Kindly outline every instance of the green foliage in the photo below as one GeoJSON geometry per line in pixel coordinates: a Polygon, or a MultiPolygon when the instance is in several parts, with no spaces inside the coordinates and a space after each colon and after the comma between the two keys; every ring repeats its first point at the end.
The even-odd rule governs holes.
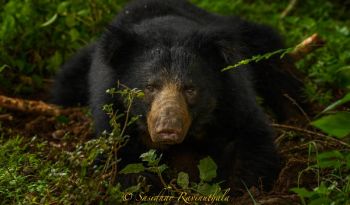
{"type": "Polygon", "coordinates": [[[164,164],[159,165],[162,155],[161,155],[158,157],[155,150],[152,149],[147,152],[142,154],[140,157],[142,160],[143,161],[147,163],[147,167],[146,167],[141,163],[130,164],[128,165],[119,172],[125,174],[136,173],[141,173],[145,171],[146,171],[158,174],[160,176],[168,167],[164,164]]]}
{"type": "MultiPolygon", "coordinates": [[[[234,14],[242,16],[243,18],[270,25],[278,29],[285,37],[287,48],[296,45],[302,40],[314,33],[319,33],[322,38],[327,41],[324,47],[309,55],[304,59],[297,63],[297,67],[308,76],[307,86],[305,90],[305,94],[311,101],[327,105],[332,101],[331,86],[350,89],[350,71],[349,67],[350,57],[350,53],[346,52],[350,44],[350,24],[346,8],[340,3],[329,0],[323,1],[320,5],[319,1],[309,1],[297,4],[288,15],[282,18],[281,13],[287,6],[290,1],[275,1],[259,0],[252,2],[241,0],[236,1],[226,0],[208,1],[210,0],[191,0],[205,9],[215,12],[227,15],[234,14]]],[[[242,65],[247,62],[241,61],[242,65]]]]}
{"type": "Polygon", "coordinates": [[[62,62],[57,61],[58,56],[66,57],[78,48],[90,41],[91,35],[95,35],[102,31],[104,26],[115,14],[121,7],[125,1],[114,2],[109,0],[104,2],[92,1],[48,1],[42,0],[38,1],[26,0],[25,2],[18,0],[11,0],[1,6],[0,13],[1,16],[0,21],[0,47],[3,55],[0,56],[1,62],[6,62],[12,68],[16,68],[26,74],[33,72],[42,72],[47,67],[51,70],[56,70],[62,62]],[[34,46],[43,49],[33,49],[34,46]],[[17,40],[24,39],[21,41],[17,40]]]}
{"type": "Polygon", "coordinates": [[[336,114],[328,115],[316,120],[312,122],[312,126],[313,125],[318,128],[331,135],[339,138],[343,138],[349,135],[350,133],[350,112],[337,112],[336,114]]]}
{"type": "Polygon", "coordinates": [[[244,59],[233,65],[228,66],[224,68],[221,70],[222,72],[225,71],[235,68],[240,67],[238,66],[246,65],[250,63],[256,63],[262,60],[265,60],[270,58],[275,55],[280,54],[280,58],[282,58],[287,54],[293,51],[294,48],[288,48],[286,49],[282,49],[275,51],[267,53],[254,56],[248,59],[244,59]]]}
{"type": "Polygon", "coordinates": [[[217,171],[217,166],[213,160],[209,157],[208,157],[201,160],[200,161],[198,167],[200,175],[200,179],[203,181],[210,181],[217,176],[216,169],[217,171]]]}
{"type": "MultiPolygon", "coordinates": [[[[312,122],[311,124],[316,127],[320,129],[328,134],[339,138],[343,138],[349,136],[350,132],[350,126],[349,128],[350,120],[350,112],[346,111],[341,111],[343,112],[336,112],[332,114],[328,115],[326,115],[312,122]]],[[[321,113],[322,114],[326,114],[334,110],[338,107],[350,101],[350,93],[347,94],[347,95],[333,103],[324,109],[321,113]]]]}
{"type": "Polygon", "coordinates": [[[324,109],[321,113],[325,113],[331,111],[340,106],[346,103],[350,102],[350,93],[349,93],[342,98],[333,103],[324,109]]]}
{"type": "Polygon", "coordinates": [[[4,65],[0,67],[0,73],[4,70],[9,67],[8,65],[4,65]]]}
{"type": "Polygon", "coordinates": [[[0,155],[0,192],[1,204],[31,204],[40,202],[44,203],[48,201],[54,201],[62,203],[70,200],[64,195],[60,196],[52,187],[53,185],[57,185],[58,191],[65,184],[72,185],[70,172],[69,168],[65,167],[63,161],[52,162],[47,160],[47,153],[44,147],[48,145],[46,141],[39,141],[34,137],[27,143],[22,137],[14,137],[13,139],[5,141],[1,138],[0,155]],[[28,151],[31,149],[36,149],[35,153],[28,151]],[[35,147],[29,147],[34,144],[35,144],[35,147]]]}
{"type": "Polygon", "coordinates": [[[142,163],[137,163],[135,164],[129,164],[120,171],[119,172],[119,173],[124,174],[136,173],[140,173],[145,171],[145,168],[142,163]]]}
{"type": "MultiPolygon", "coordinates": [[[[301,197],[303,204],[310,204],[314,205],[319,204],[350,204],[350,153],[350,144],[343,142],[343,143],[348,145],[346,151],[332,150],[316,154],[316,164],[310,166],[308,169],[315,170],[318,174],[324,172],[324,176],[319,176],[321,179],[318,186],[314,188],[310,191],[305,188],[295,188],[291,190],[296,193],[301,197]]],[[[311,123],[311,124],[330,135],[340,139],[344,139],[350,135],[350,112],[346,111],[340,111],[330,114],[326,114],[334,111],[335,109],[350,101],[350,94],[347,95],[328,106],[320,113],[325,115],[311,123]]]]}
{"type": "Polygon", "coordinates": [[[189,175],[187,173],[183,172],[179,172],[178,174],[177,183],[181,188],[186,189],[188,188],[189,184],[189,175]]]}
{"type": "MultiPolygon", "coordinates": [[[[217,166],[213,160],[209,156],[199,161],[198,168],[201,180],[198,184],[193,182],[192,181],[190,185],[190,179],[188,174],[184,172],[178,172],[176,181],[180,188],[180,189],[169,183],[164,180],[163,175],[168,173],[163,173],[168,167],[164,164],[160,165],[161,155],[159,156],[157,155],[155,150],[150,150],[147,152],[142,154],[140,157],[147,165],[145,166],[141,163],[130,164],[120,171],[120,173],[127,174],[135,174],[144,172],[148,172],[157,174],[165,189],[169,191],[173,196],[177,196],[176,194],[181,191],[186,191],[187,194],[193,192],[197,194],[207,195],[214,194],[223,194],[220,187],[219,183],[210,183],[216,176],[217,166]]],[[[138,183],[127,190],[132,190],[132,192],[139,192],[141,188],[138,183]]]]}
{"type": "MultiPolygon", "coordinates": [[[[31,77],[36,76],[41,78],[52,75],[69,56],[79,48],[88,44],[91,40],[102,32],[104,27],[110,20],[122,7],[127,0],[116,1],[108,0],[102,2],[98,1],[85,1],[81,0],[73,1],[63,1],[55,0],[51,1],[41,0],[37,1],[31,0],[12,0],[0,2],[0,62],[7,64],[11,71],[4,76],[0,74],[0,86],[14,89],[9,85],[18,77],[13,75],[14,72],[19,76],[23,75],[31,77]]],[[[16,91],[21,92],[24,88],[17,87],[16,91]]],[[[32,85],[25,85],[27,87],[32,85]]]]}
{"type": "Polygon", "coordinates": [[[298,194],[301,199],[303,204],[313,205],[324,204],[326,205],[331,204],[337,205],[348,204],[350,203],[350,197],[349,199],[350,191],[350,152],[342,152],[335,150],[330,151],[316,154],[315,164],[311,165],[306,169],[312,170],[318,173],[318,174],[323,173],[320,177],[319,185],[311,190],[301,187],[292,188],[291,191],[298,194]]]}
{"type": "MultiPolygon", "coordinates": [[[[343,142],[347,146],[345,151],[333,150],[320,153],[316,152],[316,156],[314,160],[316,163],[310,166],[305,170],[310,170],[316,172],[318,177],[318,185],[311,190],[309,190],[303,187],[297,187],[290,190],[298,194],[301,199],[303,204],[315,205],[318,204],[346,204],[350,203],[350,152],[350,144],[343,142]],[[326,173],[322,175],[321,173],[326,173]]],[[[332,136],[342,139],[349,137],[350,131],[350,113],[346,111],[336,112],[332,114],[326,114],[332,112],[338,107],[350,101],[350,95],[348,94],[342,98],[328,106],[320,113],[326,115],[312,122],[311,124],[332,136]]]]}

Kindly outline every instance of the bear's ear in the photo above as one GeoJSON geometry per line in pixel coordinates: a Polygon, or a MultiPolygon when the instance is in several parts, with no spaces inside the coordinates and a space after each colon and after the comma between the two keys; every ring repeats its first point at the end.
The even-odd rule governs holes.
{"type": "Polygon", "coordinates": [[[214,58],[220,61],[221,66],[224,66],[236,63],[242,59],[247,50],[245,45],[240,42],[238,33],[233,30],[228,28],[216,27],[212,27],[210,28],[206,28],[202,30],[198,31],[192,35],[189,41],[190,44],[204,56],[207,58],[212,59],[214,58]]]}
{"type": "Polygon", "coordinates": [[[107,64],[112,64],[112,65],[116,62],[121,59],[124,59],[135,46],[138,42],[136,33],[126,28],[111,25],[109,26],[108,26],[101,38],[99,47],[102,57],[107,64]]]}

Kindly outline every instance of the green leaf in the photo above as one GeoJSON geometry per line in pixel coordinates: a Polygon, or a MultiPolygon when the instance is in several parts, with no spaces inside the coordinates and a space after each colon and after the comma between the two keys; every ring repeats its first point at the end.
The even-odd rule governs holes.
{"type": "Polygon", "coordinates": [[[129,174],[134,173],[134,174],[142,172],[146,169],[145,168],[142,163],[137,163],[133,164],[129,164],[120,171],[119,173],[124,174],[129,174]]]}
{"type": "Polygon", "coordinates": [[[319,186],[315,188],[314,187],[314,192],[315,192],[320,195],[327,195],[332,191],[329,189],[330,188],[326,186],[325,182],[322,181],[320,185],[321,186],[319,186]]]}
{"type": "Polygon", "coordinates": [[[162,166],[155,166],[147,167],[146,170],[150,172],[158,174],[159,173],[161,173],[169,167],[165,164],[160,165],[162,166]]]}
{"type": "Polygon", "coordinates": [[[188,174],[184,172],[180,172],[179,174],[178,172],[177,183],[178,185],[184,189],[187,189],[189,184],[189,176],[188,174]]]}
{"type": "Polygon", "coordinates": [[[320,129],[326,133],[333,136],[340,138],[343,138],[350,134],[350,113],[348,112],[338,112],[338,113],[331,115],[326,116],[316,120],[311,123],[314,126],[320,129]]]}
{"type": "Polygon", "coordinates": [[[65,21],[66,25],[71,28],[76,26],[76,20],[74,15],[73,14],[69,14],[71,15],[66,16],[65,21]]]}
{"type": "Polygon", "coordinates": [[[72,41],[73,42],[79,39],[80,37],[80,33],[74,28],[72,28],[69,32],[70,37],[72,41]]]}
{"type": "Polygon", "coordinates": [[[333,150],[331,151],[325,152],[318,154],[317,158],[319,159],[317,160],[331,159],[329,158],[336,159],[343,159],[344,157],[342,153],[341,153],[337,150],[333,150]]]}
{"type": "Polygon", "coordinates": [[[211,185],[207,183],[200,183],[197,188],[197,191],[201,194],[205,195],[216,194],[220,192],[221,190],[220,186],[218,185],[220,184],[215,184],[217,183],[211,185]]]}
{"type": "Polygon", "coordinates": [[[85,10],[80,10],[77,14],[80,16],[88,16],[90,13],[91,12],[87,9],[83,9],[85,10]]]}
{"type": "Polygon", "coordinates": [[[350,153],[348,153],[345,158],[346,162],[346,166],[349,170],[350,168],[350,153]]]}
{"type": "Polygon", "coordinates": [[[345,103],[350,102],[350,93],[347,94],[342,98],[333,103],[323,110],[322,113],[324,113],[334,109],[335,108],[345,103]]]}
{"type": "Polygon", "coordinates": [[[318,165],[320,168],[340,168],[344,162],[345,160],[343,154],[336,150],[332,150],[334,151],[325,152],[321,153],[322,154],[317,155],[318,165]]]}
{"type": "Polygon", "coordinates": [[[61,115],[56,117],[56,121],[63,124],[68,124],[69,122],[69,118],[67,116],[61,115]]]}
{"type": "Polygon", "coordinates": [[[5,64],[6,65],[1,66],[0,69],[0,73],[4,70],[11,67],[9,67],[9,66],[5,64]]]}
{"type": "Polygon", "coordinates": [[[336,80],[339,86],[342,87],[346,88],[350,88],[350,66],[345,66],[341,68],[336,72],[336,80]]]}
{"type": "Polygon", "coordinates": [[[161,164],[163,165],[158,166],[158,171],[161,173],[167,169],[169,167],[165,164],[161,164]]]}
{"type": "Polygon", "coordinates": [[[222,69],[221,68],[221,72],[223,72],[240,66],[248,64],[254,62],[258,62],[265,59],[266,60],[270,58],[275,55],[280,54],[280,58],[283,58],[286,54],[291,52],[294,48],[289,48],[285,49],[281,49],[271,52],[259,55],[256,55],[250,58],[246,59],[244,59],[233,65],[230,65],[222,69]]]}
{"type": "Polygon", "coordinates": [[[332,202],[329,198],[325,197],[319,197],[321,198],[317,198],[313,200],[312,200],[307,204],[309,205],[328,205],[332,204],[332,202]]]}
{"type": "Polygon", "coordinates": [[[206,181],[208,182],[210,181],[217,176],[216,169],[217,171],[217,166],[211,157],[207,157],[201,160],[200,161],[198,167],[200,174],[200,178],[202,181],[206,181]]]}
{"type": "Polygon", "coordinates": [[[53,71],[54,71],[60,67],[63,62],[63,58],[60,52],[58,51],[56,51],[53,56],[51,56],[48,60],[48,68],[52,70],[53,71]]]}
{"type": "Polygon", "coordinates": [[[341,166],[341,162],[339,160],[333,159],[335,160],[324,160],[319,162],[318,165],[321,168],[340,168],[341,166]]]}
{"type": "Polygon", "coordinates": [[[291,191],[297,194],[301,197],[306,198],[311,198],[314,194],[315,196],[315,193],[304,188],[292,188],[291,191]]]}
{"type": "Polygon", "coordinates": [[[3,20],[2,18],[2,22],[0,26],[0,40],[5,40],[5,38],[10,36],[11,34],[15,33],[16,29],[16,20],[13,16],[9,15],[7,15],[3,20]]]}
{"type": "Polygon", "coordinates": [[[66,1],[62,2],[61,2],[57,8],[57,12],[60,14],[65,14],[68,10],[68,8],[71,3],[72,2],[66,1]]]}
{"type": "Polygon", "coordinates": [[[58,16],[56,12],[50,19],[42,24],[41,23],[41,27],[45,27],[51,25],[57,18],[58,16]]]}
{"type": "Polygon", "coordinates": [[[157,166],[160,160],[160,157],[158,160],[157,157],[156,150],[152,149],[147,152],[142,154],[141,153],[140,159],[141,157],[142,161],[147,162],[149,166],[157,166]]]}

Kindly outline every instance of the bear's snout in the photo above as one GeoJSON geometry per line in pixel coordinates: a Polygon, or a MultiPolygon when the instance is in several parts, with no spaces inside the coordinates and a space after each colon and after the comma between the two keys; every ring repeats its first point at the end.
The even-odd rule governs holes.
{"type": "Polygon", "coordinates": [[[164,87],[157,95],[152,103],[150,112],[148,114],[147,119],[148,129],[152,142],[156,143],[167,144],[177,144],[182,143],[185,138],[191,123],[191,118],[189,114],[187,106],[186,101],[179,89],[174,85],[171,84],[164,87]]]}
{"type": "MultiPolygon", "coordinates": [[[[184,130],[184,120],[185,122],[184,116],[180,111],[179,113],[180,108],[177,106],[166,106],[168,107],[161,108],[161,110],[157,112],[159,113],[155,120],[156,121],[154,126],[155,128],[155,140],[161,142],[168,144],[177,144],[182,142],[185,137],[184,135],[186,134],[184,130]]],[[[175,104],[177,102],[174,102],[170,104],[175,104]]]]}

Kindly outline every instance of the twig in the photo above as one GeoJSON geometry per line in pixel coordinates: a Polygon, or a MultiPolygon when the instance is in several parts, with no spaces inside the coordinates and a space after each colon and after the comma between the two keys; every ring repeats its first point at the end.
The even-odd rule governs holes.
{"type": "Polygon", "coordinates": [[[283,139],[284,137],[285,139],[286,133],[287,132],[284,132],[274,140],[274,142],[278,147],[279,145],[283,139]]]}
{"type": "Polygon", "coordinates": [[[61,111],[57,106],[45,103],[46,102],[38,101],[26,100],[22,99],[6,97],[7,96],[0,95],[0,107],[11,110],[14,110],[29,113],[37,113],[50,116],[57,116],[61,114],[61,111]]]}
{"type": "Polygon", "coordinates": [[[13,116],[9,114],[1,114],[0,116],[0,120],[5,120],[9,121],[13,120],[13,116]]]}
{"type": "Polygon", "coordinates": [[[296,46],[294,50],[290,53],[289,54],[294,61],[296,62],[304,58],[308,54],[321,47],[325,44],[325,41],[316,33],[314,33],[314,34],[304,40],[299,44],[296,46]]]}
{"type": "Polygon", "coordinates": [[[297,127],[289,125],[277,124],[274,123],[270,125],[276,128],[282,129],[286,129],[295,131],[305,133],[309,135],[313,135],[318,137],[325,138],[329,139],[347,147],[350,147],[350,144],[347,143],[336,138],[326,135],[316,132],[312,131],[297,127]]]}
{"type": "Polygon", "coordinates": [[[291,0],[286,8],[281,14],[280,18],[283,18],[287,16],[295,7],[298,1],[299,0],[291,0]]]}
{"type": "Polygon", "coordinates": [[[312,122],[311,121],[308,115],[307,114],[303,109],[296,101],[296,100],[291,97],[287,94],[285,94],[283,95],[294,104],[304,116],[308,122],[312,122]]]}
{"type": "Polygon", "coordinates": [[[176,184],[177,178],[176,180],[175,178],[171,180],[169,184],[172,188],[173,189],[178,193],[181,193],[182,191],[182,190],[177,188],[176,184]]]}
{"type": "Polygon", "coordinates": [[[267,198],[263,198],[265,199],[258,200],[259,204],[287,204],[288,201],[288,204],[292,204],[289,202],[291,201],[295,202],[294,201],[298,203],[299,201],[299,196],[295,194],[291,195],[282,195],[270,196],[267,198]]]}

